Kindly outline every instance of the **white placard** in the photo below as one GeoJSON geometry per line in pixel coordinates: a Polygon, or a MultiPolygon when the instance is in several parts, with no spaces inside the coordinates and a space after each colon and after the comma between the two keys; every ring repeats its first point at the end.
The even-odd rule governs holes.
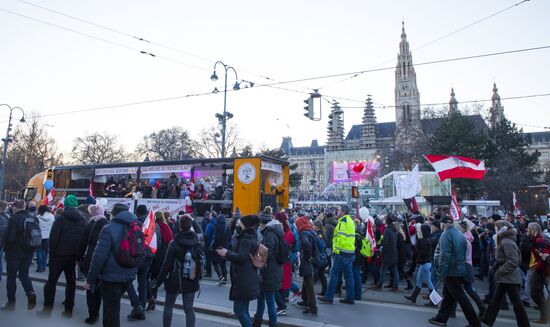
{"type": "Polygon", "coordinates": [[[192,167],[190,166],[192,165],[168,165],[164,166],[151,166],[141,167],[141,174],[158,173],[169,173],[186,172],[190,172],[192,167]]]}
{"type": "Polygon", "coordinates": [[[438,293],[435,289],[430,293],[429,297],[432,303],[436,305],[437,305],[441,302],[443,298],[438,293]]]}
{"type": "Polygon", "coordinates": [[[116,168],[99,168],[95,170],[95,175],[99,176],[104,175],[123,175],[136,174],[138,169],[137,167],[120,167],[116,168]]]}
{"type": "Polygon", "coordinates": [[[134,200],[131,198],[101,198],[99,196],[96,200],[98,204],[105,203],[106,203],[105,207],[103,208],[107,211],[111,211],[113,207],[116,203],[121,203],[129,207],[131,212],[135,211],[134,210],[134,200]]]}
{"type": "Polygon", "coordinates": [[[266,170],[275,172],[283,174],[282,173],[282,165],[273,163],[272,162],[262,161],[261,162],[261,170],[266,170]]]}
{"type": "Polygon", "coordinates": [[[159,211],[169,211],[171,215],[174,219],[180,211],[185,211],[185,199],[140,199],[137,201],[137,205],[145,205],[148,210],[159,211]]]}

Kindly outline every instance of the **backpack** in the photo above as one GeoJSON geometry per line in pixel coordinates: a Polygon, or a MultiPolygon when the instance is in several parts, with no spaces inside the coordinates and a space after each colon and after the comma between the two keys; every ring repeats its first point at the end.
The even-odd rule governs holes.
{"type": "Polygon", "coordinates": [[[369,239],[358,234],[355,235],[359,235],[357,236],[361,237],[361,247],[360,254],[364,257],[368,258],[372,257],[372,250],[369,239]]]}
{"type": "Polygon", "coordinates": [[[297,229],[293,226],[295,225],[291,225],[291,229],[293,233],[295,242],[294,243],[292,250],[292,253],[297,253],[300,251],[299,236],[297,229]]]}
{"type": "Polygon", "coordinates": [[[98,239],[102,229],[106,224],[100,225],[98,220],[92,222],[92,225],[86,245],[86,251],[84,255],[81,259],[79,263],[80,271],[86,274],[89,272],[91,261],[95,247],[97,244],[98,239]],[[92,240],[95,242],[92,248],[92,240]]]}
{"type": "Polygon", "coordinates": [[[259,269],[263,269],[267,265],[268,255],[268,248],[264,245],[259,242],[258,243],[254,248],[253,253],[254,251],[254,255],[249,253],[253,266],[259,269]]]}
{"type": "Polygon", "coordinates": [[[41,230],[38,223],[34,217],[25,217],[23,225],[24,245],[26,248],[35,250],[41,246],[42,242],[42,237],[41,230]]]}
{"type": "Polygon", "coordinates": [[[134,221],[130,223],[128,227],[124,227],[123,232],[123,236],[118,247],[116,254],[116,260],[119,265],[125,268],[133,268],[142,265],[145,259],[145,248],[144,235],[137,222],[134,221]]]}
{"type": "Polygon", "coordinates": [[[326,266],[328,262],[328,257],[326,251],[326,245],[325,241],[321,238],[315,235],[313,244],[315,248],[314,251],[312,258],[312,264],[316,267],[320,268],[326,266]]]}
{"type": "Polygon", "coordinates": [[[277,236],[278,238],[278,246],[277,253],[275,258],[278,264],[282,265],[290,261],[290,257],[291,251],[289,244],[285,241],[283,237],[277,236]]]}

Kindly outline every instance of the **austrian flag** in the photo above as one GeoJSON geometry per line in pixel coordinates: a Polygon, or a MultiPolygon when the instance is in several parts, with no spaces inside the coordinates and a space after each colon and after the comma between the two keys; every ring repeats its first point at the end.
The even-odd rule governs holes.
{"type": "Polygon", "coordinates": [[[151,210],[148,215],[144,222],[142,227],[142,231],[144,235],[144,242],[146,246],[150,249],[152,253],[156,253],[158,245],[157,242],[157,238],[155,233],[156,227],[156,223],[153,211],[151,210]]]}
{"type": "Polygon", "coordinates": [[[480,160],[472,158],[458,156],[438,155],[425,155],[426,160],[430,163],[437,173],[441,182],[447,179],[454,178],[483,179],[486,171],[484,162],[480,160]]]}

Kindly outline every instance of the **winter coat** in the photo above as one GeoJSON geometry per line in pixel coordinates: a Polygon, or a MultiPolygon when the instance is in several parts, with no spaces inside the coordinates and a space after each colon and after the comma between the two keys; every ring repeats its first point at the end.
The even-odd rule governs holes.
{"type": "Polygon", "coordinates": [[[73,256],[78,257],[80,250],[79,246],[83,238],[86,226],[86,221],[78,209],[73,207],[69,207],[64,209],[63,213],[55,219],[50,233],[49,242],[49,250],[51,256],[73,256]]]}
{"type": "Polygon", "coordinates": [[[417,263],[421,265],[426,263],[430,263],[432,259],[432,244],[430,238],[424,238],[420,239],[417,239],[416,245],[415,245],[417,257],[417,263]]]}
{"type": "Polygon", "coordinates": [[[166,292],[170,294],[177,294],[181,292],[182,294],[197,292],[199,289],[199,280],[200,276],[194,280],[183,278],[181,279],[182,283],[181,288],[179,283],[181,276],[181,272],[178,268],[182,268],[176,264],[176,260],[178,260],[180,265],[184,264],[186,252],[191,251],[194,261],[201,257],[202,251],[199,241],[195,232],[192,231],[180,232],[175,237],[174,241],[169,244],[166,254],[166,256],[159,273],[157,279],[159,287],[164,282],[166,292]]]}
{"type": "Polygon", "coordinates": [[[474,239],[473,235],[471,232],[467,231],[464,233],[463,234],[464,236],[468,242],[467,243],[466,264],[467,263],[472,266],[473,266],[472,259],[472,243],[474,239]]]}
{"type": "Polygon", "coordinates": [[[80,268],[83,273],[87,274],[89,270],[93,254],[98,241],[100,233],[103,228],[109,221],[102,215],[98,216],[95,216],[91,218],[86,226],[83,236],[81,239],[79,255],[80,264],[80,268]]]}
{"type": "MultiPolygon", "coordinates": [[[[292,264],[290,261],[283,264],[283,278],[281,290],[288,290],[291,288],[292,278],[292,264]]],[[[289,245],[290,249],[293,249],[295,241],[294,234],[290,228],[284,235],[284,241],[289,245]]]]}
{"type": "MultiPolygon", "coordinates": [[[[158,243],[158,247],[151,264],[150,273],[151,278],[156,278],[159,273],[161,269],[166,256],[169,245],[171,241],[165,242],[160,235],[159,231],[158,243]]],[[[172,234],[175,235],[181,232],[178,227],[178,232],[172,234]]],[[[157,223],[157,227],[160,231],[160,228],[157,223]]],[[[176,223],[176,225],[180,225],[176,223]]]]}
{"type": "Polygon", "coordinates": [[[281,289],[282,284],[283,272],[282,265],[277,262],[276,257],[279,251],[279,242],[284,241],[284,235],[281,223],[277,220],[271,220],[261,232],[263,237],[262,242],[268,249],[268,257],[267,266],[260,270],[261,281],[260,286],[262,291],[266,292],[277,291],[281,289]]]}
{"type": "Polygon", "coordinates": [[[517,229],[509,229],[497,235],[500,240],[496,251],[495,264],[494,268],[495,272],[495,279],[496,283],[521,285],[522,281],[521,272],[518,265],[521,263],[521,257],[519,249],[516,243],[517,237],[517,229]]]}
{"type": "Polygon", "coordinates": [[[253,266],[250,256],[252,254],[258,243],[257,233],[255,229],[246,229],[237,236],[237,239],[235,249],[227,253],[226,259],[231,262],[230,271],[231,282],[232,282],[229,295],[229,299],[232,301],[238,300],[249,301],[257,299],[260,293],[260,278],[258,269],[253,266]]]}
{"type": "Polygon", "coordinates": [[[435,249],[443,232],[442,230],[437,230],[430,235],[430,239],[432,246],[432,256],[434,255],[435,249]]]}
{"type": "Polygon", "coordinates": [[[521,264],[525,267],[528,267],[529,265],[530,260],[531,256],[531,250],[532,244],[531,239],[529,235],[525,234],[522,238],[519,246],[521,254],[522,262],[521,264]]]}
{"type": "Polygon", "coordinates": [[[398,268],[403,269],[406,263],[407,259],[407,257],[405,247],[405,238],[401,233],[397,233],[397,262],[398,268]]]}
{"type": "Polygon", "coordinates": [[[39,224],[41,231],[42,235],[42,239],[49,239],[52,227],[55,220],[55,218],[53,214],[49,212],[45,212],[43,215],[39,215],[37,216],[39,220],[39,224]]]}
{"type": "Polygon", "coordinates": [[[386,263],[388,265],[396,265],[398,262],[397,234],[396,228],[392,225],[386,227],[384,231],[382,244],[381,259],[382,263],[386,263]]]}
{"type": "Polygon", "coordinates": [[[299,234],[300,248],[300,265],[299,270],[300,276],[305,277],[310,277],[314,275],[314,269],[312,264],[312,260],[316,247],[314,242],[316,236],[314,231],[310,230],[305,230],[307,231],[303,231],[299,234]]]}
{"type": "Polygon", "coordinates": [[[334,217],[328,219],[325,225],[325,235],[326,239],[325,240],[327,247],[327,249],[331,249],[331,251],[333,247],[333,243],[334,231],[338,223],[337,219],[334,217]]]}
{"type": "Polygon", "coordinates": [[[88,284],[95,284],[98,279],[105,282],[124,283],[128,283],[135,280],[138,268],[137,267],[129,268],[122,267],[117,263],[116,258],[115,251],[117,251],[124,234],[130,223],[134,222],[138,219],[134,214],[128,211],[124,211],[117,214],[102,230],[93,255],[89,273],[87,277],[88,284]]]}
{"type": "Polygon", "coordinates": [[[91,219],[91,215],[88,210],[88,209],[90,205],[88,204],[83,204],[79,206],[78,205],[78,209],[83,217],[85,218],[86,223],[91,219]]]}
{"type": "Polygon", "coordinates": [[[363,240],[365,236],[361,229],[361,228],[358,227],[356,231],[355,240],[355,259],[353,263],[354,266],[362,266],[365,262],[365,257],[361,254],[362,244],[362,240],[363,240]]]}
{"type": "Polygon", "coordinates": [[[9,228],[9,224],[10,218],[8,214],[4,212],[3,212],[1,213],[0,214],[0,251],[4,248],[6,241],[8,233],[9,228]]]}
{"type": "Polygon", "coordinates": [[[8,226],[8,231],[5,245],[6,259],[8,260],[11,258],[19,258],[33,255],[34,250],[29,248],[25,245],[24,226],[24,222],[26,218],[31,217],[38,223],[39,223],[38,219],[26,210],[22,210],[17,212],[10,218],[8,226]]]}
{"type": "Polygon", "coordinates": [[[439,278],[442,279],[446,277],[462,277],[466,276],[467,270],[466,263],[467,241],[463,234],[457,230],[454,226],[450,225],[447,229],[441,236],[439,242],[439,255],[437,258],[437,263],[439,278]]]}
{"type": "Polygon", "coordinates": [[[211,248],[212,243],[214,238],[215,231],[217,223],[217,221],[214,217],[214,219],[211,219],[210,223],[206,226],[205,233],[204,232],[205,243],[207,247],[211,248]]]}

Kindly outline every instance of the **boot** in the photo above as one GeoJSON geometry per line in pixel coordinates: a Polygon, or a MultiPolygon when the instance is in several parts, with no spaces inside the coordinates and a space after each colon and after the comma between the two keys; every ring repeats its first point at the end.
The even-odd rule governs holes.
{"type": "Polygon", "coordinates": [[[52,306],[44,306],[42,310],[41,310],[36,313],[38,317],[50,317],[52,312],[53,308],[52,306]]]}
{"type": "Polygon", "coordinates": [[[72,318],[73,312],[73,310],[68,308],[64,308],[66,309],[62,312],[62,316],[68,318],[72,318]]]}
{"type": "Polygon", "coordinates": [[[414,305],[416,302],[417,297],[421,290],[420,288],[416,287],[415,286],[413,293],[409,296],[403,296],[408,300],[410,300],[414,305]]]}
{"type": "Polygon", "coordinates": [[[128,320],[132,321],[137,320],[144,320],[146,319],[145,312],[141,305],[136,308],[133,308],[130,314],[127,316],[128,320]]]}
{"type": "Polygon", "coordinates": [[[258,316],[254,316],[252,327],[261,327],[262,323],[262,319],[257,317],[258,316]]]}
{"type": "Polygon", "coordinates": [[[33,310],[36,306],[37,302],[36,301],[36,296],[34,292],[29,292],[27,295],[28,300],[28,304],[27,309],[29,310],[33,310]]]}
{"type": "Polygon", "coordinates": [[[412,283],[410,279],[406,279],[407,285],[406,290],[412,290],[414,288],[412,283]]]}
{"type": "Polygon", "coordinates": [[[148,302],[147,306],[146,311],[154,311],[156,306],[156,299],[154,297],[150,297],[148,300],[148,302]]]}
{"type": "Polygon", "coordinates": [[[0,308],[1,311],[14,311],[15,309],[15,301],[8,301],[5,305],[0,308]]]}

